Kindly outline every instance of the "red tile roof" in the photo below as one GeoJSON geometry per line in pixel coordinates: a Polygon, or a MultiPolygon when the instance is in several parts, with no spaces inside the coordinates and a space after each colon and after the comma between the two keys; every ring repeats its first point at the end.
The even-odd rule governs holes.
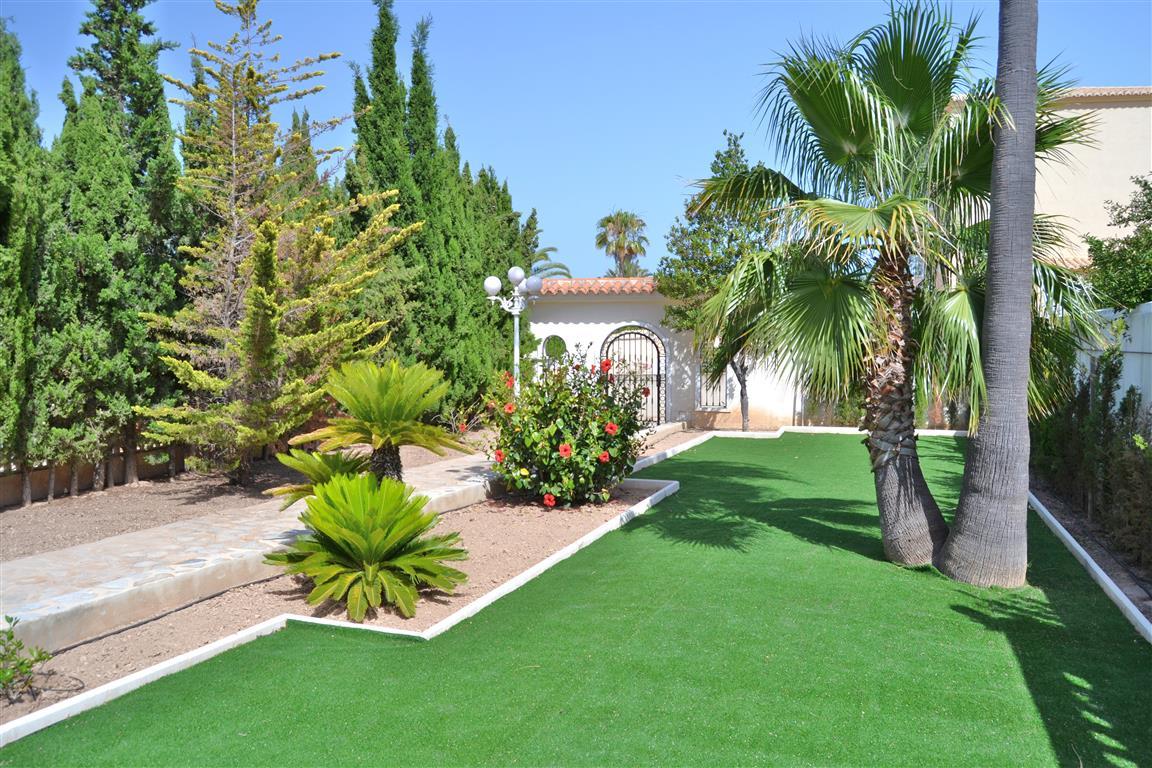
{"type": "Polygon", "coordinates": [[[547,278],[543,280],[542,295],[612,295],[635,294],[651,294],[656,292],[654,277],[621,278],[600,277],[596,278],[547,278]]]}
{"type": "Polygon", "coordinates": [[[1152,86],[1100,86],[1096,87],[1079,87],[1068,89],[1061,100],[1083,98],[1106,97],[1152,96],[1152,86]]]}

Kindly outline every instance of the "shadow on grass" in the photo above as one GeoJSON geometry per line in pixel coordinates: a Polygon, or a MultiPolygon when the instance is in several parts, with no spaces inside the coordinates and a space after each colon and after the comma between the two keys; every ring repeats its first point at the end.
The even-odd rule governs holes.
{"type": "MultiPolygon", "coordinates": [[[[1004,636],[1013,650],[1031,696],[1039,712],[1060,765],[1152,766],[1152,650],[1131,628],[1083,573],[1071,572],[1066,562],[1058,562],[1056,567],[1033,567],[1029,573],[1030,583],[1044,592],[1043,599],[1032,590],[992,592],[978,605],[954,605],[952,609],[1004,636]]],[[[1032,540],[1046,534],[1034,520],[1032,540]]],[[[1059,560],[1072,561],[1062,552],[1059,560]]],[[[1044,552],[1044,560],[1054,555],[1044,552]]]]}
{"type": "Polygon", "coordinates": [[[731,462],[695,460],[671,474],[683,484],[680,493],[629,524],[624,530],[649,530],[666,540],[698,546],[746,552],[755,538],[765,529],[774,528],[816,545],[844,550],[873,559],[883,559],[874,504],[856,499],[810,496],[811,485],[789,474],[770,468],[731,462]],[[800,497],[782,497],[777,489],[799,486],[800,497]]]}

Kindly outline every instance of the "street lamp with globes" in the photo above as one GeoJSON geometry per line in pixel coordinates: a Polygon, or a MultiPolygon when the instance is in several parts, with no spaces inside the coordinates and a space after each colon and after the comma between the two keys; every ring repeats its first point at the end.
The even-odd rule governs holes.
{"type": "Polygon", "coordinates": [[[542,287],[542,279],[538,276],[527,276],[522,268],[515,266],[508,270],[507,276],[512,288],[507,296],[499,296],[502,284],[498,277],[490,276],[485,279],[483,284],[488,300],[494,304],[499,303],[500,307],[513,316],[513,362],[514,394],[518,396],[520,389],[520,341],[519,318],[528,303],[537,299],[542,287]]]}

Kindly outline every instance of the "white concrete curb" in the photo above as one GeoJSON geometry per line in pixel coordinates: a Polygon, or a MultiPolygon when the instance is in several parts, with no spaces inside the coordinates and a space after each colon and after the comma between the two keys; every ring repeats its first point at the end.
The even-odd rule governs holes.
{"type": "Polygon", "coordinates": [[[1084,567],[1092,578],[1102,589],[1144,639],[1152,644],[1152,624],[1124,592],[1050,512],[1036,496],[1029,492],[1029,503],[1049,528],[1084,567]]]}
{"type": "Polygon", "coordinates": [[[587,534],[422,632],[359,624],[346,621],[297,615],[285,613],[198,648],[11,721],[0,726],[0,748],[28,735],[110,701],[158,679],[183,670],[233,648],[282,629],[289,621],[369,631],[420,640],[430,640],[527,583],[555,565],[641,514],[680,489],[677,481],[630,479],[624,483],[653,491],[648,496],[587,534]]]}

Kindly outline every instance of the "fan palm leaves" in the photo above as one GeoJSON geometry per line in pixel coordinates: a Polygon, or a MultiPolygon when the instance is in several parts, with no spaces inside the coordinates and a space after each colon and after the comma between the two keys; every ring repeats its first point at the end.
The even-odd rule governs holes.
{"type": "Polygon", "coordinates": [[[596,247],[605,251],[608,256],[614,260],[616,271],[626,269],[625,265],[634,263],[641,256],[646,255],[646,247],[649,241],[645,234],[646,222],[632,211],[616,210],[598,221],[595,243],[596,247]]]}
{"type": "Polygon", "coordinates": [[[463,444],[451,432],[422,420],[438,407],[449,388],[441,373],[422,364],[406,366],[393,359],[381,365],[368,361],[349,362],[330,374],[324,390],[341,405],[347,415],[331,418],[327,426],[293,438],[292,444],[319,441],[318,450],[325,452],[366,444],[372,448],[370,467],[378,477],[403,478],[399,450],[402,445],[415,445],[442,455],[447,449],[464,450],[463,444]]]}
{"type": "Polygon", "coordinates": [[[557,251],[556,247],[549,246],[537,250],[533,257],[530,271],[531,275],[543,278],[572,278],[571,271],[565,263],[555,260],[553,254],[557,251]]]}
{"type": "MultiPolygon", "coordinates": [[[[864,391],[866,441],[874,470],[886,553],[895,563],[927,564],[942,545],[948,530],[920,470],[915,445],[915,395],[925,390],[963,392],[979,407],[979,266],[986,251],[986,220],[992,169],[992,135],[996,122],[1009,119],[994,95],[994,82],[972,74],[976,19],[960,23],[938,5],[894,5],[886,21],[843,45],[803,40],[769,68],[759,107],[785,169],[759,168],[703,182],[699,205],[760,214],[777,253],[752,257],[743,280],[734,275],[712,301],[698,336],[705,340],[746,337],[751,346],[788,363],[810,395],[839,397],[854,387],[864,391]]],[[[1061,88],[1058,70],[1039,77],[1037,157],[1058,159],[1069,142],[1084,138],[1091,118],[1062,116],[1053,110],[1061,88]]],[[[1085,322],[1069,322],[1067,312],[1082,310],[1086,302],[1070,300],[1079,288],[1045,266],[1049,283],[1037,300],[1063,334],[1083,331],[1085,322]]]]}
{"type": "Polygon", "coordinates": [[[466,550],[455,546],[460,534],[428,535],[438,522],[437,514],[425,511],[428,498],[413,495],[413,490],[403,483],[369,474],[353,475],[342,474],[316,486],[306,502],[308,509],[299,517],[309,532],[299,537],[287,551],[267,554],[265,563],[287,566],[287,572],[302,574],[313,579],[314,587],[306,600],[313,605],[329,600],[346,602],[349,619],[362,622],[368,610],[391,603],[406,617],[413,617],[420,588],[433,588],[448,592],[468,579],[465,574],[443,563],[466,559],[466,550]]]}

